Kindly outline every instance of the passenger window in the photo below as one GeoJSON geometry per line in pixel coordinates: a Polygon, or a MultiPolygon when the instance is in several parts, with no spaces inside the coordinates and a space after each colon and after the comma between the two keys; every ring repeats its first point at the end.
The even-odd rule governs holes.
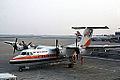
{"type": "Polygon", "coordinates": [[[33,55],[32,51],[31,53],[30,51],[30,55],[33,55]]]}

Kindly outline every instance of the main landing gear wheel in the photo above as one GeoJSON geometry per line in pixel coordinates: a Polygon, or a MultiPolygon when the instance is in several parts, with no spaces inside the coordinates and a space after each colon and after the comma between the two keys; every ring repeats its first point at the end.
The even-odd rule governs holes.
{"type": "Polygon", "coordinates": [[[69,68],[73,68],[74,64],[74,59],[72,55],[71,57],[69,57],[70,64],[69,62],[68,67],[69,68]]]}
{"type": "Polygon", "coordinates": [[[19,68],[19,72],[22,72],[24,70],[21,68],[19,68]]]}
{"type": "Polygon", "coordinates": [[[73,68],[74,66],[74,64],[68,64],[68,68],[73,68]]]}
{"type": "Polygon", "coordinates": [[[20,66],[19,68],[19,72],[22,72],[25,67],[26,66],[20,66]]]}

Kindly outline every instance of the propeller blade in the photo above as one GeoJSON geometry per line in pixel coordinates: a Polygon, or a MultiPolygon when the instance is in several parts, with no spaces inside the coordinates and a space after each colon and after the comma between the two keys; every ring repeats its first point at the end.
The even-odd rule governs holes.
{"type": "Polygon", "coordinates": [[[15,54],[15,47],[13,50],[13,54],[15,54]]]}
{"type": "Polygon", "coordinates": [[[23,45],[25,45],[25,43],[26,42],[22,41],[23,45]]]}
{"type": "Polygon", "coordinates": [[[17,51],[17,42],[18,38],[16,38],[15,43],[13,46],[13,55],[15,52],[16,49],[17,51]]]}
{"type": "Polygon", "coordinates": [[[56,39],[56,45],[55,43],[56,48],[55,50],[56,52],[57,57],[58,56],[60,52],[58,46],[58,39],[56,39]]]}
{"type": "Polygon", "coordinates": [[[58,48],[58,39],[56,39],[56,48],[58,48]]]}
{"type": "Polygon", "coordinates": [[[28,46],[32,44],[32,43],[31,41],[28,45],[28,46]]]}

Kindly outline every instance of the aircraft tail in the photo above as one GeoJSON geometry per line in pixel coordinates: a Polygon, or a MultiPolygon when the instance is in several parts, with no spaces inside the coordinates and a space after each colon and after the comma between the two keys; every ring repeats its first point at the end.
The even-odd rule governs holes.
{"type": "Polygon", "coordinates": [[[85,29],[83,33],[82,38],[80,42],[79,46],[84,47],[86,47],[90,45],[92,37],[93,31],[93,29],[110,29],[106,26],[104,27],[71,27],[74,29],[85,29]]]}
{"type": "Polygon", "coordinates": [[[81,47],[85,46],[86,47],[90,45],[93,32],[93,29],[89,29],[86,27],[84,32],[82,36],[82,38],[80,42],[80,46],[83,46],[81,47]]]}

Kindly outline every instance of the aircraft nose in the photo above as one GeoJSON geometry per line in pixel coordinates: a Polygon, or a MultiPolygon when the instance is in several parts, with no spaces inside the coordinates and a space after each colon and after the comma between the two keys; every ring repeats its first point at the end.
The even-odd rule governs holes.
{"type": "Polygon", "coordinates": [[[11,60],[13,59],[9,60],[9,64],[13,64],[13,60],[11,60]]]}

